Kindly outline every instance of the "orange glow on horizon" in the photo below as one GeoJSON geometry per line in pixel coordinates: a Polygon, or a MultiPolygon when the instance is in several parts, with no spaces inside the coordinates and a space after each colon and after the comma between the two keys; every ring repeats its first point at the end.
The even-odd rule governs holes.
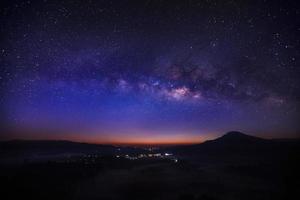
{"type": "Polygon", "coordinates": [[[173,135],[147,136],[143,135],[139,136],[133,136],[125,135],[121,137],[106,136],[106,137],[102,136],[102,137],[98,136],[89,138],[73,138],[73,141],[79,141],[89,143],[103,144],[122,145],[139,145],[143,146],[150,145],[182,145],[195,144],[200,143],[204,141],[204,138],[199,136],[189,135],[173,135]]]}
{"type": "Polygon", "coordinates": [[[143,146],[152,145],[185,145],[201,143],[206,140],[211,138],[200,135],[202,136],[191,134],[178,134],[180,133],[169,134],[147,133],[137,132],[122,134],[116,134],[118,133],[111,134],[107,134],[102,133],[96,134],[92,134],[60,132],[44,131],[34,131],[30,130],[24,131],[21,132],[17,131],[15,132],[11,132],[2,139],[9,140],[14,139],[37,140],[66,140],[70,141],[97,144],[125,145],[139,145],[143,146]],[[25,134],[27,136],[24,138],[25,134]]]}

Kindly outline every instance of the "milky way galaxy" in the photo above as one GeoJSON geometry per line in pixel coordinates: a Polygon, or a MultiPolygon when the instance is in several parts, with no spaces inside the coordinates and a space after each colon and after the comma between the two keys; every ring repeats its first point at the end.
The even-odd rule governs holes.
{"type": "Polygon", "coordinates": [[[158,1],[154,0],[134,2],[130,1],[9,1],[1,3],[1,71],[0,75],[1,91],[1,124],[6,131],[0,135],[0,139],[64,139],[100,143],[194,143],[213,138],[231,130],[237,130],[268,138],[295,137],[299,131],[298,123],[300,94],[299,85],[299,77],[300,11],[296,1],[158,1]]]}

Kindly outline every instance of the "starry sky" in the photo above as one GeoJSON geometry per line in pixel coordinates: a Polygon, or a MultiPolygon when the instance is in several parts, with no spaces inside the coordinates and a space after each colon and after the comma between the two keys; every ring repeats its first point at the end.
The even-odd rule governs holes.
{"type": "Polygon", "coordinates": [[[299,83],[300,8],[296,1],[273,1],[265,0],[255,1],[235,0],[225,1],[211,0],[165,1],[161,0],[129,1],[90,0],[32,1],[23,1],[1,1],[0,84],[1,94],[0,98],[2,131],[0,139],[62,139],[98,143],[151,144],[196,143],[219,136],[228,131],[237,130],[253,135],[270,138],[296,137],[300,129],[298,124],[300,92],[299,83]]]}

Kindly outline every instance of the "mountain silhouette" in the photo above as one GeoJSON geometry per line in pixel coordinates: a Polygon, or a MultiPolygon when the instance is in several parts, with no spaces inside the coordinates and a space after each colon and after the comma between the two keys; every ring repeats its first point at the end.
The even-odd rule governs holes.
{"type": "Polygon", "coordinates": [[[224,139],[227,140],[245,140],[243,141],[250,140],[262,140],[264,139],[253,136],[247,135],[241,132],[237,131],[230,131],[232,132],[228,132],[219,138],[215,139],[218,140],[224,139]]]}
{"type": "Polygon", "coordinates": [[[232,132],[228,132],[222,136],[216,139],[207,141],[202,144],[208,144],[208,143],[212,144],[225,145],[247,145],[259,143],[264,143],[268,142],[268,140],[253,136],[248,135],[237,131],[230,131],[232,132]]]}
{"type": "Polygon", "coordinates": [[[35,159],[39,158],[55,156],[64,156],[82,154],[91,154],[108,155],[125,154],[142,152],[143,150],[130,147],[118,147],[111,145],[93,144],[76,142],[59,140],[55,141],[56,140],[12,140],[10,141],[4,141],[0,142],[0,158],[35,158],[35,159]]]}
{"type": "Polygon", "coordinates": [[[177,154],[200,155],[209,155],[207,154],[223,155],[252,154],[257,155],[267,153],[280,153],[288,149],[290,149],[296,146],[299,146],[299,140],[295,139],[287,140],[280,140],[264,139],[259,137],[248,135],[238,131],[230,131],[220,137],[213,140],[209,140],[204,142],[200,144],[185,146],[180,146],[171,148],[170,150],[177,154]]]}

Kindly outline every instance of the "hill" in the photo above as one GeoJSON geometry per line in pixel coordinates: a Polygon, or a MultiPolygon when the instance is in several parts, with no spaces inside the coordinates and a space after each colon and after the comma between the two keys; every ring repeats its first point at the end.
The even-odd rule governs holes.
{"type": "Polygon", "coordinates": [[[185,146],[179,146],[168,149],[176,154],[189,155],[208,155],[212,154],[217,155],[235,155],[250,154],[257,155],[271,153],[284,153],[291,150],[295,149],[299,149],[300,143],[299,139],[282,139],[278,140],[274,139],[265,139],[249,135],[236,131],[232,131],[227,133],[220,137],[213,140],[206,141],[200,144],[185,146]]]}
{"type": "Polygon", "coordinates": [[[4,141],[0,142],[0,161],[7,160],[19,161],[21,162],[26,159],[33,160],[39,160],[37,161],[45,160],[58,159],[56,158],[78,155],[96,154],[105,156],[109,155],[124,154],[132,154],[144,151],[145,150],[135,148],[127,147],[119,147],[110,145],[92,144],[67,141],[41,140],[12,140],[10,141],[4,141]]]}

